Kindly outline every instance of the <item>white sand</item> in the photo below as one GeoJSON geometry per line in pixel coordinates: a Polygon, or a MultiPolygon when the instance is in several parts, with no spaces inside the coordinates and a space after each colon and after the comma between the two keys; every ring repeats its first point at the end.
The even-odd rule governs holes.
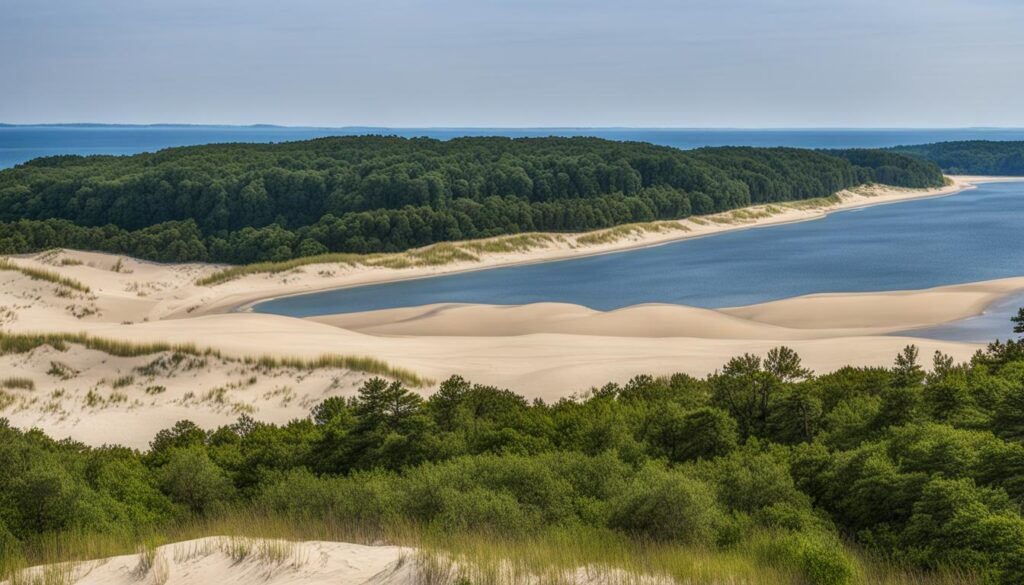
{"type": "MultiPolygon", "coordinates": [[[[62,292],[55,284],[31,280],[18,272],[0,271],[0,327],[10,331],[87,332],[97,336],[134,341],[188,343],[220,349],[230,356],[272,355],[314,357],[326,353],[371,356],[437,380],[456,373],[475,381],[510,388],[527,396],[555,399],[610,381],[624,381],[637,374],[711,373],[730,357],[745,352],[762,353],[782,343],[797,349],[808,366],[821,373],[844,365],[889,365],[901,347],[915,342],[925,357],[938,350],[966,360],[979,348],[974,344],[933,341],[883,334],[975,315],[1001,296],[1024,288],[1024,279],[1010,279],[926,290],[885,293],[816,295],[718,311],[668,305],[642,305],[605,313],[571,305],[548,303],[519,307],[445,305],[306,319],[250,313],[226,313],[225,309],[266,297],[447,272],[605,252],[727,230],[812,219],[834,209],[949,193],[969,184],[961,177],[952,188],[929,191],[887,189],[844,195],[842,204],[825,209],[784,208],[771,215],[754,210],[704,223],[678,222],[683,229],[636,233],[624,239],[589,247],[579,243],[580,236],[560,236],[547,247],[521,252],[483,255],[479,261],[405,269],[328,265],[308,266],[277,275],[254,275],[212,287],[197,287],[194,280],[219,268],[207,265],[161,265],[102,254],[68,251],[15,258],[17,264],[44,268],[79,280],[93,289],[90,294],[62,292]]],[[[5,359],[0,366],[36,380],[37,388],[20,413],[2,412],[22,425],[35,424],[91,442],[128,441],[138,445],[182,415],[210,424],[225,422],[238,414],[216,400],[181,403],[191,384],[196,395],[244,380],[249,374],[213,364],[192,383],[181,379],[136,383],[121,390],[128,395],[127,402],[92,412],[80,406],[89,390],[96,387],[107,398],[115,389],[99,381],[124,375],[139,364],[85,355],[68,355],[63,361],[83,359],[82,379],[59,383],[48,378],[49,357],[41,353],[5,359]],[[165,384],[168,397],[155,400],[144,393],[145,384],[165,384]],[[64,388],[66,399],[63,407],[47,410],[53,392],[64,388]]],[[[261,398],[274,388],[233,388],[227,394],[228,404],[253,404],[256,418],[278,421],[302,414],[301,409],[326,392],[351,393],[363,376],[336,371],[301,381],[299,372],[280,384],[291,386],[299,397],[283,406],[277,397],[261,398]],[[332,379],[342,374],[345,383],[327,391],[332,379]]]]}
{"type": "Polygon", "coordinates": [[[329,368],[307,371],[290,368],[266,368],[211,356],[198,357],[167,352],[137,357],[118,357],[72,344],[68,350],[62,352],[46,345],[26,354],[0,355],[0,380],[13,377],[32,380],[33,388],[1,388],[14,401],[0,414],[18,428],[39,427],[56,437],[71,436],[84,443],[96,446],[111,442],[145,450],[156,431],[170,427],[179,420],[188,419],[207,429],[233,423],[243,413],[264,421],[281,424],[308,415],[311,408],[328,397],[354,395],[359,387],[369,376],[359,372],[329,368]],[[64,377],[50,374],[55,363],[65,370],[64,377]]]}
{"type": "Polygon", "coordinates": [[[51,567],[28,569],[25,574],[46,575],[45,571],[62,574],[66,579],[51,581],[77,585],[131,585],[140,584],[187,585],[249,585],[255,583],[266,585],[410,585],[416,582],[412,563],[407,561],[410,550],[392,546],[367,546],[344,543],[317,541],[299,543],[212,537],[163,546],[156,549],[152,567],[145,569],[140,566],[141,556],[137,554],[51,567]],[[285,555],[284,559],[269,558],[260,552],[260,547],[265,541],[285,555]],[[248,547],[252,549],[244,559],[233,558],[228,552],[233,548],[248,547]]]}
{"type": "Polygon", "coordinates": [[[60,583],[70,585],[251,585],[457,585],[467,573],[473,582],[493,582],[538,585],[553,583],[573,583],[577,585],[669,585],[677,583],[668,576],[636,573],[608,566],[550,567],[541,574],[532,574],[519,562],[512,560],[497,567],[489,566],[481,568],[439,553],[424,555],[415,549],[395,546],[373,546],[323,541],[292,542],[266,539],[210,537],[160,546],[144,562],[142,553],[80,562],[29,568],[20,575],[24,582],[60,583]],[[486,576],[480,580],[471,577],[481,573],[486,576]],[[35,576],[39,581],[27,581],[35,576]]]}

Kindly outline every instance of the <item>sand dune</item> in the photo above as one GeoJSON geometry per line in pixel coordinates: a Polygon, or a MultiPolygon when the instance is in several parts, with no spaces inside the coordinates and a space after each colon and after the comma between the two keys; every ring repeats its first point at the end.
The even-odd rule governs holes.
{"type": "MultiPolygon", "coordinates": [[[[678,583],[669,576],[638,572],[641,568],[631,567],[629,571],[612,565],[554,566],[537,569],[542,573],[534,574],[518,558],[498,565],[480,565],[440,552],[427,552],[400,546],[369,546],[339,542],[319,541],[292,542],[280,540],[232,537],[209,537],[157,547],[150,552],[79,562],[30,568],[23,571],[18,582],[59,583],[69,585],[134,585],[142,583],[160,585],[248,585],[256,583],[267,585],[455,585],[468,582],[513,583],[520,585],[541,585],[551,583],[572,583],[576,585],[672,585],[678,583]]],[[[6,581],[0,581],[0,585],[11,585],[6,581]]]]}
{"type": "Polygon", "coordinates": [[[309,320],[371,335],[497,337],[546,333],[627,337],[692,337],[726,339],[788,339],[802,336],[802,332],[773,325],[768,325],[706,309],[660,304],[640,305],[608,312],[597,311],[577,305],[557,303],[537,303],[528,305],[486,305],[446,304],[309,318],[309,320]]]}
{"type": "Polygon", "coordinates": [[[647,304],[603,312],[572,304],[546,303],[510,305],[440,304],[308,318],[308,320],[370,335],[409,336],[453,336],[494,337],[548,333],[621,337],[793,340],[878,335],[960,319],[978,314],[999,297],[1024,289],[1024,277],[997,280],[914,291],[810,295],[755,305],[717,310],[666,304],[647,304]]]}
{"type": "Polygon", "coordinates": [[[269,585],[402,585],[416,583],[415,564],[405,561],[411,550],[393,546],[367,546],[345,543],[318,541],[296,543],[220,537],[211,537],[163,546],[154,551],[151,566],[138,554],[26,570],[26,576],[60,575],[62,579],[45,580],[72,585],[126,585],[142,583],[156,583],[162,585],[248,585],[254,583],[269,585]]]}
{"type": "Polygon", "coordinates": [[[1010,278],[968,284],[939,287],[924,290],[864,293],[833,293],[804,296],[744,307],[722,309],[722,313],[763,323],[805,330],[838,329],[846,328],[903,330],[956,320],[979,314],[991,303],[1003,296],[1024,289],[1024,278],[1010,278]]]}
{"type": "Polygon", "coordinates": [[[978,349],[978,345],[876,335],[804,339],[761,339],[689,337],[635,337],[549,333],[501,336],[382,336],[362,334],[306,320],[255,314],[224,314],[189,319],[185,328],[177,320],[90,329],[91,333],[112,338],[149,342],[164,341],[174,343],[196,342],[220,349],[232,356],[254,356],[272,350],[286,355],[311,358],[326,353],[372,356],[438,381],[456,373],[474,381],[506,387],[525,395],[553,400],[610,381],[625,381],[639,373],[659,375],[684,372],[701,377],[716,370],[730,357],[747,352],[762,354],[783,343],[797,350],[812,369],[825,371],[845,365],[890,365],[897,352],[907,344],[917,343],[926,357],[938,349],[959,359],[967,359],[978,349]]]}
{"type": "Polygon", "coordinates": [[[112,442],[135,448],[145,449],[156,431],[170,427],[179,420],[188,419],[206,428],[229,424],[243,414],[279,424],[305,416],[314,405],[331,396],[351,396],[370,375],[337,368],[302,370],[294,368],[267,368],[215,356],[196,356],[164,352],[135,357],[121,357],[71,344],[63,352],[46,345],[25,354],[0,355],[0,390],[7,398],[0,401],[7,404],[0,415],[19,427],[39,427],[58,437],[71,436],[82,442],[96,446],[112,442]],[[12,378],[27,381],[18,386],[6,387],[4,381],[12,378]]]}

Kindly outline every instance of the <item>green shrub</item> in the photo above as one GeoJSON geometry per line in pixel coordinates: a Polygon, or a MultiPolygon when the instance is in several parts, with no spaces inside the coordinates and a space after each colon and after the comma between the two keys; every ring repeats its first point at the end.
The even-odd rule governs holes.
{"type": "Polygon", "coordinates": [[[844,550],[840,542],[834,537],[826,533],[806,533],[774,534],[762,540],[759,552],[766,565],[796,572],[811,585],[847,585],[853,582],[856,575],[856,566],[853,560],[844,550]]]}
{"type": "Polygon", "coordinates": [[[622,494],[613,501],[610,523],[612,527],[657,540],[668,540],[687,544],[712,545],[719,540],[719,532],[725,522],[725,517],[718,505],[712,488],[704,482],[656,465],[647,465],[638,474],[622,494]]]}
{"type": "Polygon", "coordinates": [[[162,490],[175,502],[185,506],[194,513],[202,514],[214,511],[218,505],[228,502],[234,496],[234,488],[230,479],[224,471],[212,462],[204,449],[197,447],[190,447],[171,451],[167,464],[160,469],[159,477],[162,490]]]}

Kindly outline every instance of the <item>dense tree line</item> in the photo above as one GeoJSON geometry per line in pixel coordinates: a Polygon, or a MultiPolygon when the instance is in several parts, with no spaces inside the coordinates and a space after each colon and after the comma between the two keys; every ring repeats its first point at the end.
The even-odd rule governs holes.
{"type": "Polygon", "coordinates": [[[839,537],[854,540],[897,562],[925,568],[950,568],[985,575],[986,582],[1011,584],[1024,581],[1024,342],[995,343],[964,365],[936,353],[932,372],[926,373],[913,346],[904,349],[891,368],[845,368],[820,376],[806,370],[793,350],[777,348],[764,357],[741,355],[707,378],[638,376],[625,385],[609,384],[582,398],[530,402],[511,392],[452,377],[426,399],[397,383],[373,378],[351,399],[329,398],[314,408],[309,417],[278,426],[243,417],[235,424],[208,432],[185,420],[159,433],[145,453],[118,447],[93,448],[0,424],[0,547],[10,550],[46,532],[139,529],[240,506],[296,519],[334,520],[371,528],[404,521],[445,530],[479,530],[526,534],[550,526],[590,526],[660,540],[728,549],[751,534],[770,532],[786,553],[821,571],[811,582],[846,583],[852,571],[839,537]]]}
{"type": "Polygon", "coordinates": [[[366,136],[329,138],[281,144],[226,144],[177,148],[130,156],[63,156],[37,159],[0,173],[0,253],[18,253],[53,247],[76,247],[116,252],[156,260],[206,260],[236,263],[284,259],[321,253],[398,251],[439,242],[531,231],[583,231],[628,223],[712,213],[752,204],[826,196],[867,181],[919,188],[942,184],[939,168],[895,153],[822,152],[787,148],[710,148],[686,151],[640,143],[624,143],[591,138],[464,138],[447,141],[366,136]]]}
{"type": "Polygon", "coordinates": [[[892,152],[912,156],[936,164],[946,172],[952,174],[996,175],[1003,176],[1024,176],[1024,141],[956,141],[912,146],[901,146],[894,148],[892,152]]]}

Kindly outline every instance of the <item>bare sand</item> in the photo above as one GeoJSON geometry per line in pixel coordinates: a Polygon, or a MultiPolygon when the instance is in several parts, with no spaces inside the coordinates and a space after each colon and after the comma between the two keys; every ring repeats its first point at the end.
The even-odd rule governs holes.
{"type": "Polygon", "coordinates": [[[406,562],[412,551],[394,546],[373,546],[321,541],[295,543],[279,541],[220,537],[210,537],[162,546],[154,550],[151,563],[143,561],[143,554],[136,554],[29,569],[24,572],[24,577],[52,578],[44,581],[72,585],[127,585],[141,583],[157,583],[163,585],[248,585],[254,583],[269,585],[409,585],[418,582],[414,562],[406,562]],[[240,560],[241,551],[248,551],[240,560]]]}
{"type": "MultiPolygon", "coordinates": [[[[518,307],[443,305],[309,319],[300,319],[227,310],[263,298],[323,289],[656,245],[677,239],[819,217],[835,209],[952,193],[982,179],[957,178],[951,187],[928,191],[870,188],[842,195],[840,204],[820,207],[764,206],[654,229],[614,230],[596,238],[581,234],[553,236],[548,245],[528,250],[480,254],[476,261],[406,268],[329,265],[306,266],[282,273],[252,275],[214,286],[197,286],[194,281],[221,268],[202,264],[163,265],[106,254],[57,251],[12,259],[20,266],[40,268],[79,280],[91,290],[87,294],[11,271],[0,271],[0,328],[12,332],[86,332],[95,336],[139,342],[191,343],[217,349],[232,357],[259,356],[315,357],[327,353],[374,357],[438,381],[455,373],[475,381],[509,388],[527,396],[552,400],[643,373],[657,375],[684,372],[699,376],[715,371],[732,355],[764,352],[783,343],[796,349],[812,369],[823,372],[845,365],[889,365],[900,348],[915,342],[926,357],[936,350],[967,360],[979,345],[926,340],[886,334],[975,315],[1001,296],[1024,289],[1022,278],[903,292],[815,295],[717,311],[670,305],[641,305],[604,313],[572,305],[547,303],[518,307]]],[[[0,389],[9,394],[23,393],[1,413],[24,426],[33,425],[94,443],[127,441],[140,446],[156,431],[185,416],[207,424],[223,424],[251,407],[256,418],[277,421],[300,415],[308,404],[327,395],[351,395],[367,374],[331,370],[312,375],[295,370],[279,380],[226,363],[207,363],[201,371],[149,378],[136,372],[144,363],[95,354],[77,346],[55,358],[43,347],[27,355],[2,357],[3,376],[31,377],[36,390],[0,389]],[[48,373],[51,361],[69,362],[81,377],[61,380],[48,373]],[[187,399],[187,393],[202,397],[223,387],[223,401],[187,399]],[[90,410],[89,390],[99,393],[107,406],[90,410]],[[144,393],[153,384],[167,387],[164,397],[144,393]],[[114,389],[113,380],[134,374],[133,383],[114,389]],[[279,385],[292,389],[294,397],[285,403],[285,391],[272,394],[279,385]],[[114,392],[126,395],[111,402],[114,392]],[[254,374],[258,382],[244,386],[254,374]]]]}
{"type": "MultiPolygon", "coordinates": [[[[431,553],[400,546],[375,546],[325,541],[294,542],[268,539],[215,536],[160,546],[151,552],[29,568],[20,573],[18,583],[60,583],[70,585],[133,585],[141,583],[161,585],[248,585],[256,583],[270,585],[454,585],[468,581],[528,585],[542,585],[548,583],[573,583],[579,585],[669,585],[678,583],[669,576],[634,572],[607,565],[593,565],[573,567],[553,566],[541,569],[542,574],[531,573],[533,569],[514,559],[497,565],[475,565],[469,560],[438,552],[431,553]]],[[[0,585],[10,585],[10,581],[0,581],[0,585]]]]}
{"type": "Polygon", "coordinates": [[[833,293],[809,295],[754,305],[716,310],[669,304],[643,304],[610,311],[598,311],[574,304],[540,303],[525,305],[440,304],[307,318],[312,321],[370,335],[437,337],[441,336],[498,337],[547,333],[554,334],[655,338],[686,337],[709,339],[755,339],[788,340],[880,335],[952,321],[979,314],[991,303],[1005,295],[1024,289],[1024,277],[1020,277],[912,291],[865,293],[833,293]]]}

